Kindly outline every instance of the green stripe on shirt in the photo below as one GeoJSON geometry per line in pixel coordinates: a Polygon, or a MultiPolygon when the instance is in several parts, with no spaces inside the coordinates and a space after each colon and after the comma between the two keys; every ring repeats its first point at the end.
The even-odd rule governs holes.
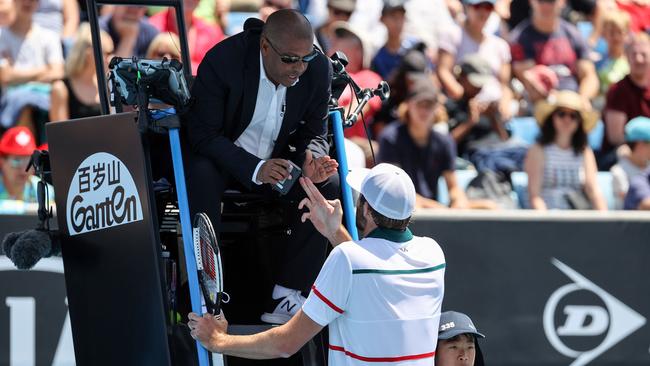
{"type": "Polygon", "coordinates": [[[410,274],[424,273],[433,272],[445,268],[446,264],[444,263],[437,266],[425,268],[408,270],[394,270],[372,269],[357,269],[352,271],[353,274],[366,274],[371,273],[391,275],[410,274]]]}

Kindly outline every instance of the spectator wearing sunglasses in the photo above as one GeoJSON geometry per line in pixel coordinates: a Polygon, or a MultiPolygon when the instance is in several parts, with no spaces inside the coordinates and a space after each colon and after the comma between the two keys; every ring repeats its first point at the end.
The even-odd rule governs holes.
{"type": "Polygon", "coordinates": [[[554,94],[547,100],[539,102],[535,107],[535,117],[541,128],[541,135],[537,143],[531,146],[525,159],[525,170],[528,176],[528,191],[530,208],[539,210],[554,209],[591,208],[604,211],[608,207],[597,183],[597,170],[594,154],[587,143],[587,134],[596,124],[598,117],[596,112],[586,109],[579,94],[571,91],[561,91],[554,94]]]}
{"type": "Polygon", "coordinates": [[[33,136],[29,129],[22,126],[9,128],[0,139],[0,200],[7,200],[22,201],[28,203],[37,203],[36,186],[30,183],[30,178],[32,175],[32,171],[26,171],[31,155],[36,148],[36,144],[33,136]]]}
{"type": "MultiPolygon", "coordinates": [[[[192,89],[193,103],[184,123],[192,152],[188,159],[188,187],[191,212],[207,212],[218,234],[221,228],[220,210],[223,191],[234,188],[244,192],[252,192],[270,197],[279,197],[272,187],[289,176],[290,160],[331,199],[338,196],[337,162],[329,157],[329,145],[326,139],[328,108],[332,70],[326,56],[314,49],[312,27],[308,20],[295,9],[276,10],[265,23],[252,17],[244,23],[244,31],[223,41],[210,50],[199,66],[197,76],[192,89]]],[[[302,223],[296,206],[296,212],[287,212],[291,232],[280,259],[274,262],[275,287],[267,305],[268,309],[261,319],[266,322],[279,324],[288,321],[300,308],[325,259],[327,241],[310,223],[302,223]]],[[[279,198],[298,203],[306,194],[296,183],[289,192],[279,198]]]]}
{"type": "Polygon", "coordinates": [[[336,24],[340,22],[348,22],[356,6],[356,0],[328,0],[327,4],[328,14],[327,18],[323,25],[318,28],[315,33],[317,41],[323,51],[328,54],[330,50],[332,41],[335,36],[334,32],[336,24]]]}
{"type": "Polygon", "coordinates": [[[586,106],[590,106],[590,99],[596,96],[599,90],[599,84],[594,65],[589,58],[589,47],[575,26],[559,17],[565,5],[565,0],[531,0],[532,13],[530,18],[520,23],[511,33],[511,50],[514,76],[522,82],[530,100],[535,102],[547,97],[553,90],[571,90],[579,94],[586,106]]]}

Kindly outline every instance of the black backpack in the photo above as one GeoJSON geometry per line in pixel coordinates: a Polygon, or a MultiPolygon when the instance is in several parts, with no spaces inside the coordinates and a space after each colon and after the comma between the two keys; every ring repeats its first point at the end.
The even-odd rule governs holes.
{"type": "Polygon", "coordinates": [[[488,199],[494,201],[501,209],[519,209],[517,201],[512,197],[514,196],[511,182],[509,180],[503,173],[487,170],[481,172],[469,182],[466,192],[468,199],[488,199]]]}

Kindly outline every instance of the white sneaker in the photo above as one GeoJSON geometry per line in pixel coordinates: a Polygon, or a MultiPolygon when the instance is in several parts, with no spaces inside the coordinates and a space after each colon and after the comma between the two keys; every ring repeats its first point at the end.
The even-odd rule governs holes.
{"type": "Polygon", "coordinates": [[[268,309],[275,307],[272,313],[266,312],[261,316],[261,320],[266,323],[275,324],[284,324],[290,320],[301,308],[306,299],[306,298],[301,295],[300,291],[286,288],[276,285],[273,292],[273,303],[268,309]]]}

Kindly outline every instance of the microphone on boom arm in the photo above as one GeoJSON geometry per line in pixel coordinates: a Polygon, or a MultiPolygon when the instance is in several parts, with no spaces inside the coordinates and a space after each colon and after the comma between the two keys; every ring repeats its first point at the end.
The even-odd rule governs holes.
{"type": "Polygon", "coordinates": [[[37,185],[38,211],[38,223],[36,228],[17,232],[11,232],[4,237],[1,247],[2,251],[19,269],[30,269],[42,258],[57,255],[61,252],[61,245],[59,236],[57,231],[50,230],[49,221],[52,216],[52,211],[49,206],[47,182],[51,180],[51,171],[49,161],[49,153],[46,151],[35,150],[30,160],[27,170],[34,166],[35,174],[41,178],[37,185]]]}

